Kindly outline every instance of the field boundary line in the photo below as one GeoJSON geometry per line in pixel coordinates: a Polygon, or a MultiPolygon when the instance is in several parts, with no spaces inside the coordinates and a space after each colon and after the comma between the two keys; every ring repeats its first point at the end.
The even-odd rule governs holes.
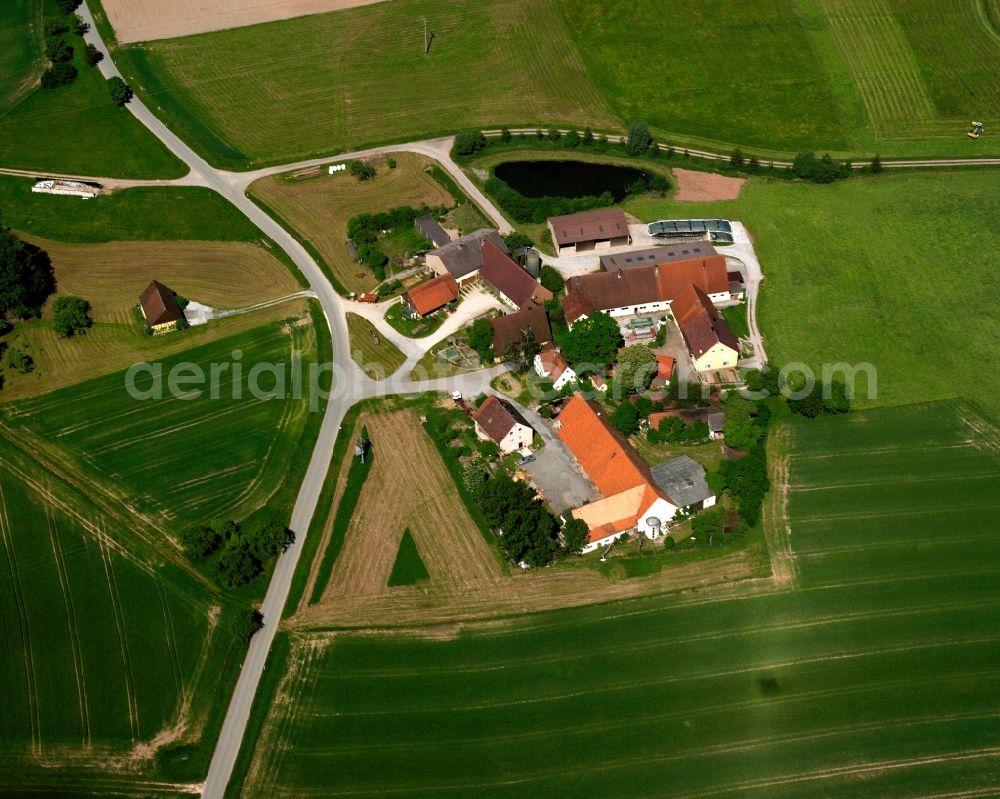
{"type": "Polygon", "coordinates": [[[84,666],[80,647],[73,600],[61,545],[57,531],[58,527],[51,504],[45,503],[45,514],[52,551],[62,593],[73,660],[83,745],[87,749],[90,745],[89,704],[87,698],[84,666]]]}
{"type": "Polygon", "coordinates": [[[25,667],[25,686],[27,690],[28,710],[33,752],[37,755],[41,755],[40,722],[40,715],[38,707],[37,680],[31,646],[27,615],[16,557],[13,538],[13,528],[11,528],[6,497],[0,481],[0,533],[2,533],[11,579],[11,586],[18,615],[25,667]]]}

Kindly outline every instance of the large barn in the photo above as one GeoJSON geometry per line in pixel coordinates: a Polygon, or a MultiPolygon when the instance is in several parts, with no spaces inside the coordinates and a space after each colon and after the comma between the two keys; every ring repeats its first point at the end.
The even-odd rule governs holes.
{"type": "Polygon", "coordinates": [[[626,246],[632,242],[625,213],[621,209],[611,208],[580,212],[574,214],[550,217],[548,223],[550,234],[559,255],[579,253],[620,246],[626,246]]]}

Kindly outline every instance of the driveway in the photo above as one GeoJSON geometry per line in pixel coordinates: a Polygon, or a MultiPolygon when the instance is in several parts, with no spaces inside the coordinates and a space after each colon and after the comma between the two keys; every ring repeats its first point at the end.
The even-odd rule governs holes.
{"type": "Polygon", "coordinates": [[[590,480],[584,475],[580,466],[548,422],[535,412],[509,399],[544,441],[546,446],[534,453],[537,460],[522,467],[531,477],[554,512],[558,514],[591,501],[599,496],[590,480]]]}

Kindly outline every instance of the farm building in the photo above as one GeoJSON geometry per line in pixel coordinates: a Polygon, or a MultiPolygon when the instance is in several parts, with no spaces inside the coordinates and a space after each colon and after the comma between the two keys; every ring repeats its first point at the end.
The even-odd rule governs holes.
{"type": "Polygon", "coordinates": [[[140,296],[139,301],[141,312],[152,330],[156,333],[163,332],[174,328],[176,324],[184,315],[175,298],[174,292],[154,279],[140,296]]]}
{"type": "Polygon", "coordinates": [[[543,345],[553,340],[549,321],[543,306],[532,301],[519,310],[501,317],[496,317],[490,320],[493,330],[493,348],[495,356],[499,359],[505,356],[513,346],[520,344],[529,333],[539,345],[543,345]]]}
{"type": "Polygon", "coordinates": [[[652,467],[652,474],[656,485],[670,496],[679,506],[694,511],[710,507],[715,504],[716,498],[706,481],[704,468],[687,455],[683,455],[652,467]]]}
{"type": "Polygon", "coordinates": [[[662,220],[651,223],[647,226],[648,234],[653,237],[671,240],[692,238],[701,239],[707,238],[720,243],[732,243],[732,227],[730,221],[719,219],[687,219],[685,220],[662,220]]]}
{"type": "Polygon", "coordinates": [[[624,211],[612,208],[587,211],[568,215],[549,217],[548,227],[558,254],[563,255],[629,245],[631,241],[627,220],[624,211]]]}
{"type": "Polygon", "coordinates": [[[435,247],[439,248],[444,246],[451,242],[451,237],[431,215],[425,215],[416,218],[414,224],[417,231],[435,247]]]}
{"type": "Polygon", "coordinates": [[[710,433],[710,439],[717,440],[724,438],[724,430],[726,418],[725,413],[721,412],[712,412],[707,415],[707,421],[710,433]]]}
{"type": "Polygon", "coordinates": [[[583,520],[588,526],[589,532],[585,552],[611,543],[623,533],[637,529],[651,539],[658,537],[681,505],[657,485],[650,469],[628,442],[607,423],[604,410],[600,405],[577,394],[564,407],[555,424],[558,434],[601,494],[602,498],[572,511],[572,517],[583,520]]]}
{"type": "Polygon", "coordinates": [[[687,409],[683,408],[654,412],[648,415],[647,421],[650,427],[658,429],[661,422],[667,418],[679,418],[687,425],[699,422],[708,423],[709,411],[705,408],[695,408],[687,409]]]}
{"type": "Polygon", "coordinates": [[[671,309],[690,352],[695,370],[699,372],[707,372],[736,367],[739,357],[739,345],[738,340],[708,295],[695,285],[689,284],[672,303],[671,309]]]}
{"type": "Polygon", "coordinates": [[[668,246],[662,246],[620,253],[601,255],[600,260],[600,267],[602,271],[613,272],[657,264],[661,265],[674,262],[700,258],[705,259],[720,256],[710,243],[703,241],[696,241],[668,246]]]}
{"type": "Polygon", "coordinates": [[[534,436],[534,430],[513,405],[506,401],[491,395],[483,403],[472,415],[477,436],[483,440],[490,440],[498,445],[502,454],[507,454],[530,446],[534,436]]]}
{"type": "Polygon", "coordinates": [[[454,277],[449,274],[433,278],[413,287],[403,294],[401,299],[409,316],[425,316],[456,300],[459,292],[458,285],[454,277]]]}
{"type": "Polygon", "coordinates": [[[551,346],[544,347],[534,358],[534,369],[539,376],[551,382],[553,387],[557,391],[561,390],[566,384],[575,381],[577,377],[576,373],[568,364],[560,351],[551,346]]]}
{"type": "Polygon", "coordinates": [[[727,276],[729,283],[730,299],[734,301],[741,301],[745,299],[746,293],[746,288],[745,279],[740,271],[728,271],[727,276]]]}
{"type": "Polygon", "coordinates": [[[509,254],[509,250],[497,230],[483,228],[446,244],[425,254],[426,264],[438,275],[449,274],[457,280],[461,286],[476,280],[483,265],[483,245],[485,241],[490,241],[505,254],[509,254]]]}
{"type": "Polygon", "coordinates": [[[671,356],[660,354],[656,354],[657,372],[653,379],[653,385],[659,387],[669,384],[673,375],[675,364],[675,359],[671,356]]]}
{"type": "Polygon", "coordinates": [[[487,286],[493,289],[505,303],[516,309],[521,309],[528,301],[543,303],[553,298],[553,294],[516,263],[502,250],[487,238],[482,245],[482,266],[478,275],[487,286]]]}
{"type": "Polygon", "coordinates": [[[717,254],[704,258],[688,259],[662,265],[655,264],[611,272],[600,272],[572,277],[566,283],[566,296],[563,302],[566,320],[570,325],[596,311],[604,311],[615,317],[643,314],[661,314],[667,312],[675,298],[679,296],[684,288],[693,284],[703,291],[715,301],[726,302],[730,297],[725,258],[717,254]]]}

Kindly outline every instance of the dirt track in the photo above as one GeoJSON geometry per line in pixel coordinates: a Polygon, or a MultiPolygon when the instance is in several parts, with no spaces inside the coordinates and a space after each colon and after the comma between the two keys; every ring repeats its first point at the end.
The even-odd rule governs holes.
{"type": "Polygon", "coordinates": [[[124,44],[151,40],[179,37],[333,11],[373,4],[385,0],[214,0],[210,4],[200,0],[104,0],[104,8],[120,43],[124,44]]]}

